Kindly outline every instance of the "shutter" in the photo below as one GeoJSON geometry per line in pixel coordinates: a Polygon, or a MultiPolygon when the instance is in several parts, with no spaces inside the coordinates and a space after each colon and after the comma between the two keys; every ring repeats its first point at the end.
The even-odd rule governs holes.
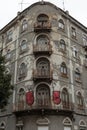
{"type": "Polygon", "coordinates": [[[60,96],[60,91],[53,91],[53,100],[54,104],[58,104],[56,105],[60,104],[61,101],[60,96]]]}
{"type": "Polygon", "coordinates": [[[26,102],[28,105],[32,105],[34,101],[34,96],[32,91],[30,91],[26,93],[26,102]]]}

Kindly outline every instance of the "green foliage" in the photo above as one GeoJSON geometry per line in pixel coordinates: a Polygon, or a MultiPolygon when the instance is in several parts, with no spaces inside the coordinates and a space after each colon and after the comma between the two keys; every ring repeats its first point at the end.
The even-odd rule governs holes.
{"type": "Polygon", "coordinates": [[[7,105],[8,103],[9,98],[12,93],[13,87],[11,84],[11,75],[10,74],[6,72],[5,62],[5,58],[0,54],[0,109],[7,105]]]}

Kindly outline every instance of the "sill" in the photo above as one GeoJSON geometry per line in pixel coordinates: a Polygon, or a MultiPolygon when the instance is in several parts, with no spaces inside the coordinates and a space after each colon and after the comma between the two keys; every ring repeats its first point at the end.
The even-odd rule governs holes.
{"type": "Polygon", "coordinates": [[[62,74],[61,72],[61,77],[66,78],[68,78],[68,75],[66,74],[62,74]]]}
{"type": "Polygon", "coordinates": [[[21,33],[25,33],[27,30],[26,28],[25,30],[21,30],[21,33]]]}
{"type": "Polygon", "coordinates": [[[77,37],[72,35],[72,37],[71,35],[72,39],[77,40],[77,37]]]}
{"type": "Polygon", "coordinates": [[[64,50],[60,48],[60,52],[63,52],[61,53],[66,54],[67,53],[66,50],[64,50]]]}
{"type": "Polygon", "coordinates": [[[57,29],[65,33],[65,29],[59,28],[57,29]]]}
{"type": "Polygon", "coordinates": [[[22,80],[27,76],[23,75],[20,75],[18,78],[18,80],[22,80]]]}
{"type": "Polygon", "coordinates": [[[6,42],[7,43],[11,42],[13,40],[11,39],[7,39],[6,42]]]}
{"type": "Polygon", "coordinates": [[[27,52],[27,48],[22,51],[21,49],[19,53],[20,55],[26,52],[27,52]]]}
{"type": "Polygon", "coordinates": [[[81,79],[75,79],[76,82],[81,84],[82,83],[81,79]]]}
{"type": "Polygon", "coordinates": [[[84,110],[84,106],[82,105],[78,105],[78,109],[80,110],[84,110]]]}

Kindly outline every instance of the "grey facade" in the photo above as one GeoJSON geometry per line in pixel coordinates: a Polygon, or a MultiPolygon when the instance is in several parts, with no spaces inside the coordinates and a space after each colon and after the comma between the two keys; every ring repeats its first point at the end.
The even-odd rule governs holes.
{"type": "Polygon", "coordinates": [[[0,30],[0,47],[2,51],[3,49],[3,54],[6,58],[6,65],[7,69],[12,75],[12,83],[15,87],[13,94],[9,100],[9,104],[4,109],[0,110],[0,130],[59,130],[57,129],[64,130],[72,130],[70,129],[77,130],[83,130],[87,129],[87,68],[87,28],[79,22],[69,15],[69,11],[65,11],[65,12],[49,2],[45,2],[41,1],[43,2],[38,2],[32,5],[23,11],[18,13],[17,17],[16,17],[9,23],[5,27],[0,30]]]}

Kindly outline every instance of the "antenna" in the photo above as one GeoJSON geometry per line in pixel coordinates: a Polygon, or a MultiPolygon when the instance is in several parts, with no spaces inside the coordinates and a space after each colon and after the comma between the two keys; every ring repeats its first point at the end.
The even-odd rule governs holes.
{"type": "Polygon", "coordinates": [[[63,0],[63,9],[65,12],[65,1],[63,0]]]}
{"type": "Polygon", "coordinates": [[[22,8],[23,4],[23,0],[22,0],[20,4],[21,4],[21,12],[23,8],[23,6],[22,8]]]}
{"type": "Polygon", "coordinates": [[[21,5],[21,12],[23,9],[23,4],[30,4],[28,3],[23,3],[23,0],[20,2],[22,3],[18,3],[21,5]]]}

